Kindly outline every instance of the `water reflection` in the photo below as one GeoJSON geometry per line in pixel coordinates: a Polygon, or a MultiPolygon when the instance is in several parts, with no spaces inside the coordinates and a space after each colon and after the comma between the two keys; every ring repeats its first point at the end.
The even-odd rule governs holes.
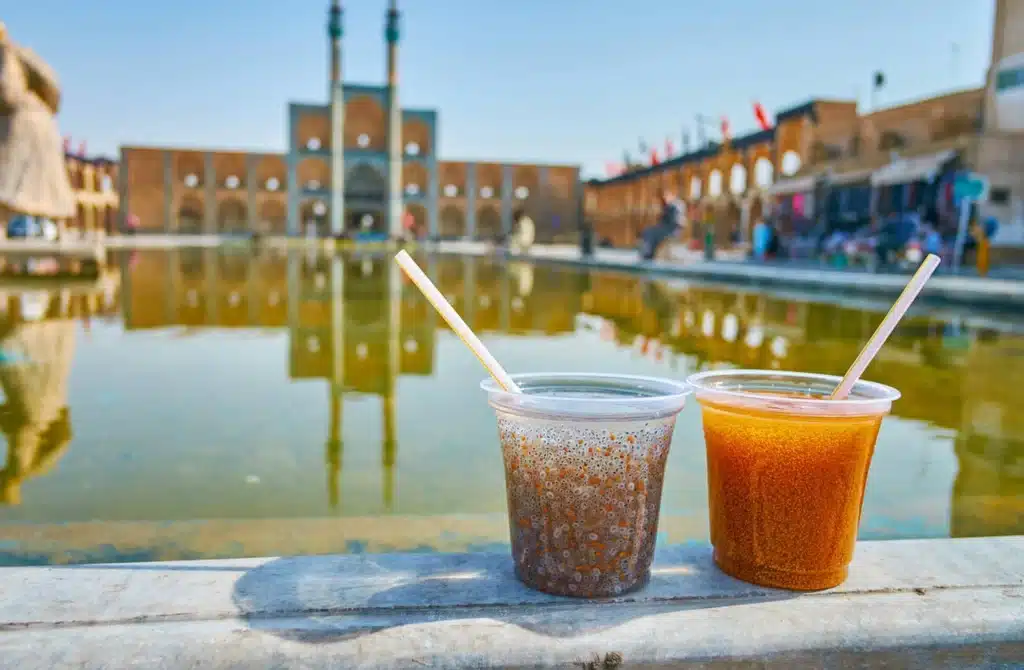
{"type": "Polygon", "coordinates": [[[87,326],[92,318],[109,314],[113,311],[117,277],[106,276],[97,282],[86,282],[55,290],[33,290],[18,292],[0,292],[0,354],[4,362],[0,367],[0,383],[5,401],[0,407],[0,428],[7,441],[6,461],[0,472],[0,504],[16,505],[21,502],[23,485],[27,480],[47,474],[60,459],[72,440],[67,384],[75,349],[76,321],[80,320],[87,326]]]}
{"type": "MultiPolygon", "coordinates": [[[[466,532],[477,542],[505,541],[500,461],[491,450],[493,423],[462,405],[480,373],[416,289],[383,254],[336,257],[267,251],[254,256],[209,248],[168,252],[138,252],[118,258],[120,284],[12,293],[0,301],[0,350],[10,357],[0,370],[5,399],[0,424],[9,445],[0,479],[1,519],[41,524],[92,523],[90,537],[113,533],[111,522],[253,518],[271,526],[220,526],[215,539],[176,539],[193,549],[144,553],[178,527],[132,527],[130,545],[140,558],[449,546],[439,539],[474,513],[487,522],[466,532]],[[76,342],[94,320],[113,321],[119,308],[122,335],[103,346],[127,347],[137,341],[167,355],[184,340],[210,342],[201,360],[207,375],[161,370],[165,386],[152,401],[180,409],[173,419],[212,443],[210,447],[162,445],[157,418],[137,427],[102,417],[96,393],[105,388],[123,399],[119,417],[135,410],[149,417],[158,410],[125,396],[160,364],[151,354],[119,379],[101,374],[109,362],[88,339],[78,348],[89,396],[68,391],[76,342]],[[96,447],[95,464],[69,457],[62,491],[41,488],[34,500],[22,494],[69,453],[96,447]],[[250,359],[231,358],[258,337],[274,346],[282,334],[288,372],[273,372],[272,349],[256,346],[250,359]],[[323,483],[309,488],[304,448],[319,430],[323,483]],[[231,367],[268,373],[215,395],[210,387],[231,367]],[[132,432],[147,443],[112,455],[94,445],[132,432]],[[305,528],[296,520],[282,526],[275,519],[315,519],[324,514],[345,519],[345,526],[305,528]],[[72,446],[71,404],[89,405],[77,415],[93,427],[72,446]],[[320,402],[288,389],[319,386],[320,402]],[[251,399],[247,396],[266,392],[279,397],[278,406],[251,399]],[[260,544],[283,528],[293,533],[275,544],[260,544]],[[445,520],[419,528],[409,515],[445,520]],[[378,460],[372,468],[364,459],[373,439],[378,460]],[[358,538],[379,533],[392,539],[372,544],[358,538]],[[388,515],[404,515],[402,523],[387,526],[388,515]],[[262,469],[240,480],[239,468],[262,469]],[[380,472],[375,486],[365,480],[372,470],[380,472]],[[400,458],[399,439],[404,433],[407,452],[400,458]]],[[[631,275],[586,272],[484,258],[421,257],[425,270],[473,328],[495,345],[514,369],[577,365],[674,376],[712,367],[761,367],[841,373],[882,316],[885,302],[816,302],[804,295],[645,280],[631,275]]],[[[956,475],[948,475],[948,524],[914,512],[925,521],[887,527],[866,508],[865,523],[878,536],[1024,534],[1024,396],[1013,382],[1024,378],[1024,322],[919,309],[899,329],[870,370],[870,378],[904,390],[893,415],[926,429],[912,434],[955,456],[956,475]]],[[[703,533],[702,456],[673,447],[688,478],[668,500],[664,524],[673,539],[696,539],[703,533]]],[[[931,479],[926,458],[906,473],[897,447],[875,458],[884,500],[872,508],[935,508],[935,500],[915,500],[899,486],[906,478],[931,479]]],[[[72,540],[20,528],[17,547],[36,546],[45,561],[72,540]]],[[[696,418],[679,427],[694,432],[696,418]]]]}

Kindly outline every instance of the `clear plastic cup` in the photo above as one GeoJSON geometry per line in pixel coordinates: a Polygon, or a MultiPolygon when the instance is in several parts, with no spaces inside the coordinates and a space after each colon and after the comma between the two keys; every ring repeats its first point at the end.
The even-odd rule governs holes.
{"type": "Polygon", "coordinates": [[[901,393],[891,387],[864,381],[857,382],[846,400],[827,400],[841,378],[820,374],[751,370],[730,370],[699,373],[688,379],[701,406],[706,446],[710,526],[715,563],[727,574],[753,584],[797,590],[816,590],[834,587],[845,581],[854,550],[868,472],[881,422],[901,393]]]}
{"type": "Polygon", "coordinates": [[[626,592],[646,584],[654,551],[665,465],[677,416],[689,392],[686,383],[662,379],[621,375],[544,373],[512,376],[524,393],[506,393],[490,378],[480,384],[496,412],[505,468],[512,553],[517,577],[528,586],[552,594],[582,597],[604,597],[626,592]]]}

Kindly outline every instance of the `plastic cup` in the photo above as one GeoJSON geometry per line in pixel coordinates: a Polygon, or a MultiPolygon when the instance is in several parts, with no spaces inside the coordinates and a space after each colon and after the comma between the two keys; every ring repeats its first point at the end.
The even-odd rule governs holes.
{"type": "Polygon", "coordinates": [[[841,378],[827,375],[751,370],[701,372],[688,379],[701,406],[707,454],[710,529],[715,562],[724,573],[753,584],[796,590],[815,590],[835,587],[845,581],[853,554],[869,468],[881,422],[901,393],[891,387],[864,381],[857,382],[846,400],[826,399],[841,378]]]}
{"type": "Polygon", "coordinates": [[[511,542],[516,576],[527,586],[550,594],[582,597],[602,597],[621,594],[646,584],[654,551],[665,465],[677,416],[690,390],[683,382],[622,375],[545,373],[512,376],[524,393],[506,393],[490,378],[480,384],[496,412],[505,469],[511,542]]]}

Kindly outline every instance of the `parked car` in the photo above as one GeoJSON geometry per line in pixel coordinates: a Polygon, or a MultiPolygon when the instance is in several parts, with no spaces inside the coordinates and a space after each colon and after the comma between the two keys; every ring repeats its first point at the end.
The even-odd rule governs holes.
{"type": "Polygon", "coordinates": [[[59,235],[59,228],[53,221],[49,219],[24,215],[14,216],[8,224],[6,233],[9,239],[27,239],[36,238],[48,241],[56,241],[59,235]]]}
{"type": "Polygon", "coordinates": [[[6,234],[9,239],[21,239],[42,237],[42,232],[41,227],[35,218],[29,216],[19,215],[12,218],[8,223],[6,234]]]}

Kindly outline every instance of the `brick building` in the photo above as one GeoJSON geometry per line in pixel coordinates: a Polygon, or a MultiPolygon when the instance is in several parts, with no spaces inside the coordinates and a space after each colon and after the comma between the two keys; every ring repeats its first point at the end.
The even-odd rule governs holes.
{"type": "Polygon", "coordinates": [[[588,182],[585,191],[585,209],[599,236],[619,245],[632,245],[640,232],[658,218],[657,190],[664,187],[678,194],[704,220],[712,219],[717,240],[736,234],[747,239],[752,222],[770,208],[790,227],[800,220],[809,225],[820,219],[866,218],[892,212],[935,207],[945,228],[957,225],[951,186],[956,173],[968,169],[988,176],[992,189],[981,210],[1000,219],[1000,232],[994,242],[1001,256],[1020,256],[1024,247],[1024,101],[1002,100],[1024,90],[1024,30],[1024,3],[997,1],[991,70],[985,87],[960,91],[861,114],[855,101],[815,99],[777,113],[775,126],[680,156],[660,164],[633,170],[613,178],[588,182]]]}

